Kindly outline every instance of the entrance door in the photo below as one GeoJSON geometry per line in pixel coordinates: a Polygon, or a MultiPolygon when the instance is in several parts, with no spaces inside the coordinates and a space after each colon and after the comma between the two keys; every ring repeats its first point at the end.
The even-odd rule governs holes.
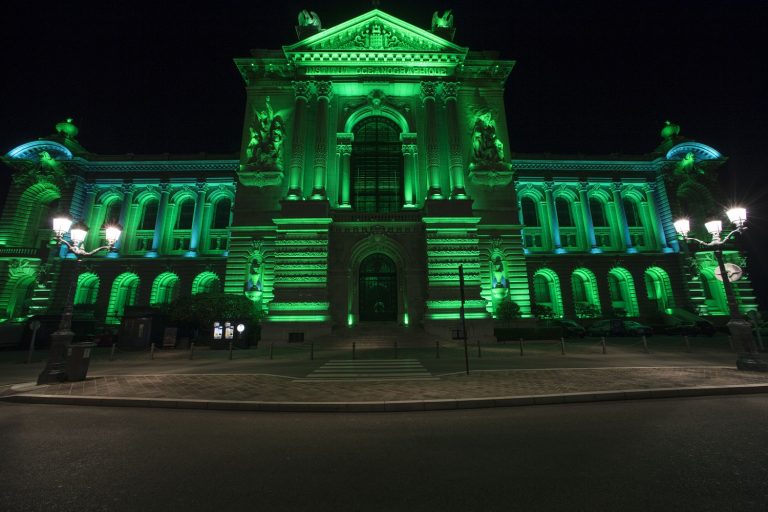
{"type": "Polygon", "coordinates": [[[365,258],[360,265],[359,278],[359,313],[361,321],[395,321],[397,317],[397,278],[395,264],[390,258],[382,254],[374,254],[365,258]]]}

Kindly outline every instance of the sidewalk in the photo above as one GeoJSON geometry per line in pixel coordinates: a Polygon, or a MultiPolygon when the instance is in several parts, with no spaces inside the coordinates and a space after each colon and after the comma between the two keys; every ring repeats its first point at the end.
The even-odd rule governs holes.
{"type": "Polygon", "coordinates": [[[16,385],[0,388],[3,401],[151,407],[302,411],[395,411],[489,407],[590,401],[768,392],[768,374],[735,370],[735,354],[719,347],[700,348],[696,353],[682,353],[678,350],[658,350],[649,354],[638,352],[634,345],[614,346],[606,356],[589,344],[571,343],[567,355],[562,355],[559,346],[531,346],[522,358],[515,347],[491,347],[480,357],[473,353],[470,376],[464,373],[463,350],[446,346],[439,359],[429,352],[402,350],[395,360],[390,352],[358,352],[354,361],[335,352],[311,361],[304,352],[285,352],[270,360],[265,349],[240,353],[231,361],[225,351],[199,352],[193,361],[183,352],[157,353],[152,360],[147,353],[120,355],[120,360],[110,361],[98,352],[86,381],[35,387],[30,376],[41,368],[41,364],[26,365],[22,373],[18,364],[0,361],[0,370],[7,381],[9,370],[25,374],[15,378],[16,385]]]}

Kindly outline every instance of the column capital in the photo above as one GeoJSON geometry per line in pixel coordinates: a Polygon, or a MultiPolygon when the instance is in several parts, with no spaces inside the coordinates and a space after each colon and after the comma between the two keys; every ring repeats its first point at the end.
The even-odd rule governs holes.
{"type": "Polygon", "coordinates": [[[624,185],[621,181],[615,181],[611,183],[612,189],[615,192],[621,193],[622,189],[623,189],[624,185]]]}
{"type": "Polygon", "coordinates": [[[198,194],[207,191],[208,187],[209,187],[207,182],[203,181],[197,181],[195,185],[198,194]]]}
{"type": "Polygon", "coordinates": [[[550,192],[550,193],[554,192],[555,184],[554,180],[545,180],[544,183],[546,192],[550,192]]]}
{"type": "Polygon", "coordinates": [[[302,100],[307,101],[310,95],[310,81],[293,81],[292,85],[294,89],[295,97],[296,100],[302,100]]]}
{"type": "Polygon", "coordinates": [[[658,184],[654,182],[645,182],[644,184],[644,188],[647,193],[651,193],[651,194],[655,192],[658,184]]]}
{"type": "Polygon", "coordinates": [[[123,183],[121,186],[121,191],[125,194],[129,194],[133,192],[136,186],[132,183],[123,183]]]}
{"type": "Polygon", "coordinates": [[[402,150],[403,154],[409,156],[413,156],[417,154],[417,144],[411,143],[403,143],[402,146],[402,150]]]}
{"type": "Polygon", "coordinates": [[[333,95],[333,82],[329,81],[315,81],[315,89],[318,101],[324,98],[327,102],[333,95]]]}
{"type": "Polygon", "coordinates": [[[579,181],[578,183],[578,187],[580,192],[588,193],[589,189],[590,189],[591,185],[588,181],[579,181]]]}
{"type": "Polygon", "coordinates": [[[168,182],[162,182],[157,185],[159,189],[161,194],[169,195],[171,188],[171,184],[168,182]]]}
{"type": "Polygon", "coordinates": [[[458,82],[443,82],[441,89],[441,94],[443,101],[447,103],[450,100],[456,101],[457,97],[458,90],[460,83],[458,82]]]}
{"type": "Polygon", "coordinates": [[[351,144],[341,143],[337,143],[336,147],[336,151],[338,155],[347,156],[351,155],[352,150],[352,146],[351,144]]]}
{"type": "Polygon", "coordinates": [[[434,100],[437,93],[438,86],[440,82],[436,81],[422,81],[420,84],[420,94],[423,101],[425,101],[429,99],[434,100]]]}

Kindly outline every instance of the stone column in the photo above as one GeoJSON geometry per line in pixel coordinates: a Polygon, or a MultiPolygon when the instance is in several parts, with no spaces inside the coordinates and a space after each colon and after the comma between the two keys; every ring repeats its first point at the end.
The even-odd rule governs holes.
{"type": "Polygon", "coordinates": [[[304,119],[309,93],[309,83],[302,81],[293,82],[295,94],[295,100],[293,113],[294,119],[292,131],[292,152],[289,167],[288,177],[289,181],[288,199],[301,199],[302,195],[302,189],[304,165],[304,119]]]}
{"type": "Polygon", "coordinates": [[[630,233],[623,202],[621,191],[623,184],[620,182],[613,182],[613,198],[619,222],[619,227],[622,233],[623,240],[626,248],[626,252],[631,253],[636,253],[637,249],[633,247],[630,233]]]}
{"type": "Polygon", "coordinates": [[[167,183],[162,183],[159,185],[160,191],[160,196],[154,230],[153,242],[151,251],[146,255],[151,257],[159,255],[162,249],[161,245],[162,243],[164,233],[163,230],[165,223],[165,217],[169,200],[170,190],[170,185],[167,183]]]}
{"type": "Polygon", "coordinates": [[[561,245],[560,233],[555,201],[553,191],[555,185],[553,181],[545,181],[545,192],[546,202],[548,209],[552,234],[553,251],[556,253],[562,253],[566,252],[561,245]]]}
{"type": "Polygon", "coordinates": [[[402,148],[404,160],[404,199],[404,208],[412,208],[416,207],[417,176],[417,145],[416,134],[412,133],[401,133],[400,137],[402,142],[402,148]]]}
{"type": "Polygon", "coordinates": [[[134,191],[134,185],[130,183],[122,184],[123,197],[119,219],[119,223],[123,230],[121,235],[114,247],[118,253],[123,252],[123,248],[127,248],[126,241],[128,236],[130,236],[127,224],[133,199],[134,191]]]}
{"type": "Polygon", "coordinates": [[[648,207],[651,211],[651,215],[655,221],[655,225],[654,236],[657,237],[661,250],[666,253],[674,251],[668,244],[662,220],[657,206],[656,193],[657,185],[653,182],[647,182],[645,185],[645,193],[648,207]]]}
{"type": "Polygon", "coordinates": [[[352,148],[352,144],[354,137],[352,133],[337,133],[337,137],[336,152],[339,172],[338,197],[338,203],[340,208],[351,208],[350,197],[351,181],[350,168],[350,164],[352,148]]]}
{"type": "Polygon", "coordinates": [[[440,181],[440,165],[438,142],[438,128],[437,124],[435,98],[438,82],[434,81],[421,82],[421,95],[424,107],[426,131],[427,173],[429,181],[429,185],[427,197],[431,199],[439,199],[443,198],[440,181]]]}
{"type": "Polygon", "coordinates": [[[96,191],[96,186],[92,183],[86,183],[83,185],[85,192],[85,198],[81,215],[81,219],[87,226],[91,227],[89,222],[93,205],[95,201],[96,191]]]}
{"type": "Polygon", "coordinates": [[[461,152],[460,136],[458,124],[458,113],[457,100],[458,82],[445,82],[442,91],[446,110],[449,150],[449,167],[451,179],[451,197],[460,199],[467,197],[464,178],[464,164],[461,152]]]}
{"type": "Polygon", "coordinates": [[[329,104],[333,87],[332,82],[328,81],[321,81],[316,83],[317,97],[316,132],[314,159],[314,181],[311,199],[326,199],[326,194],[325,186],[328,154],[327,148],[328,132],[327,130],[329,104]]]}
{"type": "Polygon", "coordinates": [[[579,182],[579,197],[582,209],[582,213],[584,218],[587,237],[587,243],[589,244],[591,253],[600,253],[603,251],[597,246],[592,216],[589,201],[588,193],[589,183],[587,182],[579,182]]]}
{"type": "Polygon", "coordinates": [[[190,246],[187,255],[189,256],[193,256],[197,255],[202,227],[203,216],[205,204],[205,200],[207,191],[207,183],[203,182],[197,182],[196,186],[197,190],[197,196],[193,216],[193,220],[190,238],[190,246]]]}

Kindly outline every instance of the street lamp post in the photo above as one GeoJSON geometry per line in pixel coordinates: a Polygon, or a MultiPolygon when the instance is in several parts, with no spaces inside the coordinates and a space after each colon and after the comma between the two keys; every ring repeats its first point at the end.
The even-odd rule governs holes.
{"type": "Polygon", "coordinates": [[[72,320],[74,305],[74,296],[77,283],[81,258],[93,255],[104,250],[111,250],[121,235],[121,228],[117,225],[108,225],[105,229],[107,244],[89,251],[85,249],[84,242],[88,233],[88,227],[82,223],[74,223],[68,216],[56,216],[52,222],[57,242],[67,247],[67,252],[76,255],[76,267],[71,277],[58,329],[51,334],[51,347],[49,357],[45,368],[38,378],[38,384],[54,381],[60,381],[66,378],[65,366],[67,348],[74,336],[72,329],[72,320]],[[63,238],[68,232],[70,240],[63,238]]]}
{"type": "Polygon", "coordinates": [[[729,274],[726,267],[723,256],[723,247],[727,241],[735,235],[746,230],[747,213],[745,208],[732,208],[726,212],[730,221],[734,224],[735,228],[722,238],[722,223],[719,219],[707,222],[705,226],[712,239],[709,243],[689,236],[690,228],[690,220],[683,218],[674,222],[675,229],[682,241],[693,241],[703,247],[711,248],[714,252],[725,291],[730,318],[727,325],[734,341],[739,342],[744,351],[738,355],[737,368],[741,370],[768,371],[768,365],[761,359],[756,347],[752,333],[752,326],[739,312],[729,274]]]}

